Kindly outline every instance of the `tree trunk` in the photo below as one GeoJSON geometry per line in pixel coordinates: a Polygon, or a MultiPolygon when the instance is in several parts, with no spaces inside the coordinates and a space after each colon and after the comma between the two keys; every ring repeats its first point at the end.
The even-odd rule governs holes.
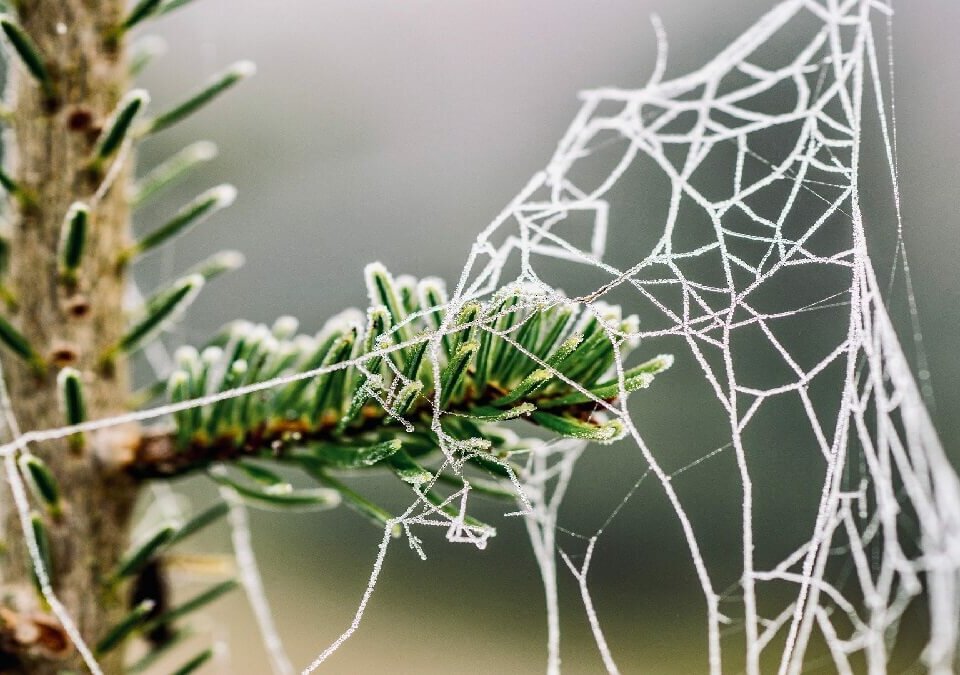
{"type": "MultiPolygon", "coordinates": [[[[8,102],[12,112],[11,127],[4,144],[9,175],[23,188],[28,198],[10,201],[10,266],[7,283],[17,306],[6,313],[48,364],[45,373],[39,376],[7,350],[2,355],[14,411],[21,430],[53,428],[66,423],[57,391],[57,372],[68,364],[82,372],[88,418],[99,418],[123,412],[129,389],[126,359],[105,368],[101,356],[121,336],[124,326],[122,305],[125,271],[116,261],[129,236],[129,201],[130,157],[125,158],[108,189],[98,194],[104,176],[89,169],[89,160],[99,133],[130,82],[123,39],[112,36],[125,15],[125,0],[29,0],[16,3],[19,23],[37,45],[52,79],[54,96],[48,96],[12,55],[8,102]],[[76,199],[89,204],[91,215],[83,258],[75,284],[67,282],[59,274],[57,254],[62,223],[69,207],[76,199]]],[[[136,484],[119,473],[103,437],[89,437],[82,451],[72,452],[65,443],[48,443],[31,449],[48,463],[59,482],[65,509],[60,521],[44,517],[51,541],[52,586],[90,645],[127,612],[126,588],[107,589],[103,581],[127,545],[131,514],[137,494],[136,484]]],[[[33,586],[22,532],[8,494],[4,490],[5,550],[2,560],[2,604],[21,617],[44,608],[33,586]]],[[[22,654],[13,672],[46,673],[85,669],[75,649],[58,657],[38,647],[22,654]]],[[[104,672],[120,672],[120,650],[101,659],[104,672]]]]}

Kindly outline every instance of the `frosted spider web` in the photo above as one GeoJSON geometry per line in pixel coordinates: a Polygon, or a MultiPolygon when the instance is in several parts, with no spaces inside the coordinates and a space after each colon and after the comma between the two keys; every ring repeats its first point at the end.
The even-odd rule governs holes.
{"type": "MultiPolygon", "coordinates": [[[[638,480],[658,483],[680,526],[706,607],[704,631],[710,673],[733,670],[795,673],[825,662],[839,673],[887,672],[902,617],[918,605],[928,614],[920,663],[933,674],[954,672],[960,620],[960,485],[939,441],[886,307],[869,250],[859,183],[865,120],[878,122],[901,234],[895,141],[883,90],[874,23],[892,13],[888,3],[867,0],[788,0],[779,4],[703,68],[687,76],[665,81],[666,37],[655,20],[659,54],[652,77],[640,90],[602,89],[582,92],[583,104],[549,163],[477,238],[450,301],[449,318],[467,301],[517,282],[533,303],[568,301],[545,280],[553,262],[588,268],[603,279],[573,300],[602,318],[602,298],[619,292],[644,321],[637,335],[625,336],[606,326],[613,344],[640,337],[698,365],[728,424],[728,442],[679,468],[666,469],[664,450],[646,442],[626,405],[596,401],[603,414],[618,417],[647,468],[638,480]],[[803,458],[818,474],[803,542],[770,542],[757,537],[755,503],[759,488],[750,469],[771,442],[752,433],[760,418],[784,400],[798,407],[804,417],[803,458]],[[741,570],[732,580],[714,569],[701,532],[673,479],[720,454],[734,457],[741,495],[741,570]],[[620,269],[605,261],[611,193],[639,162],[654,167],[669,186],[667,217],[654,227],[653,244],[637,247],[633,265],[620,269]],[[799,348],[796,320],[814,316],[842,329],[799,348]],[[753,369],[744,345],[763,346],[778,368],[753,369]],[[583,170],[594,159],[607,159],[604,170],[583,170]],[[821,295],[809,301],[801,291],[810,285],[821,295]],[[563,235],[572,221],[581,229],[563,235]]],[[[608,645],[588,584],[589,567],[606,525],[580,542],[579,552],[559,548],[559,510],[585,444],[563,441],[533,445],[513,483],[524,520],[543,577],[548,615],[548,672],[560,670],[559,573],[573,575],[605,669],[617,673],[616,645],[608,645]]],[[[44,594],[94,673],[100,670],[49,585],[28,520],[29,505],[13,457],[28,444],[167,416],[173,412],[315,376],[328,368],[262,382],[196,400],[60,429],[19,433],[7,415],[14,440],[3,447],[5,466],[44,594]]],[[[460,509],[455,517],[420,498],[387,526],[353,623],[304,670],[314,671],[356,631],[373,592],[396,528],[416,552],[426,556],[416,528],[442,527],[450,540],[484,547],[492,531],[465,523],[471,492],[469,484],[448,499],[460,509]]],[[[270,618],[250,546],[244,509],[229,491],[234,544],[243,578],[277,674],[293,670],[270,618]]],[[[433,422],[447,457],[445,470],[460,471],[464,446],[443,434],[439,405],[433,422]]],[[[450,320],[429,338],[439,400],[439,345],[450,320]]]]}
{"type": "MultiPolygon", "coordinates": [[[[886,2],[782,2],[702,69],[685,77],[663,82],[667,43],[658,25],[660,57],[650,82],[639,90],[601,89],[582,93],[583,105],[549,164],[477,239],[456,294],[465,298],[497,286],[509,257],[518,257],[524,279],[539,282],[537,260],[553,256],[603,269],[609,279],[578,299],[588,305],[619,286],[631,292],[624,304],[643,318],[642,338],[670,338],[699,364],[727,418],[742,490],[742,569],[738,609],[728,610],[704,548],[656,448],[648,447],[626,408],[617,411],[680,521],[707,607],[707,638],[710,672],[720,672],[730,640],[720,639],[723,625],[741,623],[746,673],[758,673],[766,651],[765,668],[794,673],[806,667],[809,645],[819,638],[838,672],[886,672],[901,617],[921,596],[929,610],[929,634],[920,659],[930,672],[954,672],[960,606],[957,582],[960,569],[960,484],[940,444],[889,317],[868,249],[858,185],[866,92],[871,87],[888,163],[900,231],[895,148],[885,107],[874,30],[875,14],[890,16],[886,2]],[[756,540],[751,456],[765,448],[749,435],[751,422],[782,397],[800,403],[811,431],[806,456],[820,468],[819,498],[807,539],[773,565],[757,565],[764,542],[756,540]],[[654,246],[626,270],[603,263],[610,206],[605,198],[636,162],[651,161],[670,182],[669,210],[654,246]],[[816,345],[815,357],[789,346],[798,325],[788,320],[815,310],[845,327],[834,342],[816,345]],[[832,267],[839,281],[817,301],[789,304],[794,295],[780,293],[772,307],[766,287],[807,282],[832,267]],[[758,332],[783,367],[759,378],[735,347],[744,344],[741,333],[758,332]],[[578,247],[556,233],[565,221],[585,212],[593,219],[589,247],[578,247]],[[811,36],[773,66],[763,47],[792,33],[811,36]],[[585,162],[616,147],[607,172],[577,171],[585,162]],[[786,150],[779,158],[756,149],[772,131],[786,150]],[[816,385],[837,367],[844,375],[832,396],[816,385]],[[779,582],[792,588],[788,601],[771,601],[766,590],[779,582]],[[703,174],[728,177],[727,189],[714,192],[703,174]],[[836,583],[838,563],[854,568],[845,588],[836,583]],[[699,236],[699,246],[678,244],[699,236]],[[700,230],[691,238],[688,220],[700,230]]],[[[556,515],[578,451],[568,451],[556,465],[536,456],[524,478],[535,513],[527,522],[546,587],[551,642],[548,671],[559,671],[559,634],[556,599],[556,515]],[[557,473],[554,493],[541,489],[557,473]]],[[[579,567],[563,552],[560,557],[575,577],[606,669],[617,671],[585,583],[598,535],[590,538],[579,567]]]]}

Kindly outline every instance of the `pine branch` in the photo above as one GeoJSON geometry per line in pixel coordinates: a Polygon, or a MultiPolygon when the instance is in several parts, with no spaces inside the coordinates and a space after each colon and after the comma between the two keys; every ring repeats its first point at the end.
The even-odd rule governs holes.
{"type": "MultiPolygon", "coordinates": [[[[335,318],[316,336],[294,335],[295,323],[280,320],[272,327],[238,322],[223,332],[200,354],[192,348],[179,351],[178,367],[167,384],[169,402],[174,404],[250,385],[255,391],[173,414],[173,426],[147,430],[127,471],[139,479],[171,478],[222,464],[262,459],[297,466],[326,486],[335,485],[326,472],[391,468],[399,476],[433,476],[419,464],[443,457],[438,451],[443,441],[431,429],[436,404],[441,403],[443,432],[456,441],[476,440],[462,458],[486,462],[485,469],[507,461],[512,448],[494,443],[500,423],[520,418],[553,434],[608,443],[622,436],[622,427],[609,413],[621,395],[649,386],[656,374],[670,367],[672,358],[662,355],[624,371],[622,390],[615,371],[618,350],[622,362],[636,346],[637,317],[622,317],[620,308],[598,303],[576,323],[572,305],[516,285],[505,288],[485,303],[469,302],[450,318],[446,307],[421,307],[416,299],[431,297],[430,293],[404,293],[380,265],[367,277],[371,302],[365,327],[359,324],[356,312],[335,318]],[[255,386],[281,376],[289,379],[279,386],[255,386]],[[397,470],[397,462],[407,458],[406,475],[397,470]],[[437,374],[428,355],[438,353],[437,374]]],[[[257,483],[248,496],[259,502],[297,502],[279,488],[245,466],[242,477],[257,483]]],[[[220,466],[217,480],[243,486],[243,479],[226,478],[220,466]]],[[[341,495],[356,506],[359,496],[340,488],[341,495]]],[[[433,279],[420,284],[436,286],[433,279]]]]}

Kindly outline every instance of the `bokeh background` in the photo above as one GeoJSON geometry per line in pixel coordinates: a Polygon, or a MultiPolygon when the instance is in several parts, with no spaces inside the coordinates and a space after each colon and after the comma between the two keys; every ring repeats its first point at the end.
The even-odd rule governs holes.
{"type": "MultiPolygon", "coordinates": [[[[202,0],[151,25],[170,47],[141,77],[158,110],[237,59],[250,58],[258,64],[258,75],[191,120],[146,142],[139,158],[146,168],[200,137],[218,143],[220,156],[161,201],[138,214],[138,227],[148,228],[203,188],[228,180],[241,190],[237,203],[169,250],[146,261],[138,272],[146,290],[224,246],[245,252],[247,267],[208,286],[169,344],[200,343],[225,322],[240,317],[261,322],[292,313],[312,332],[339,309],[364,303],[363,264],[380,259],[396,272],[457,279],[474,236],[547,160],[578,107],[577,90],[603,85],[638,86],[650,75],[656,50],[648,16],[658,12],[671,39],[667,78],[698,68],[773,4],[763,0],[461,0],[446,2],[375,0],[202,0]]],[[[544,669],[546,632],[538,573],[520,521],[503,520],[496,504],[483,512],[501,532],[485,551],[453,545],[428,532],[426,563],[399,541],[393,548],[359,632],[327,663],[327,673],[532,673],[544,669]]],[[[958,187],[960,65],[960,4],[944,0],[897,2],[892,37],[895,55],[897,131],[906,238],[936,404],[935,417],[946,447],[960,463],[960,361],[957,357],[960,310],[958,187]]],[[[590,584],[614,655],[625,673],[675,673],[705,671],[704,608],[687,552],[670,509],[652,483],[633,498],[599,543],[590,584]]],[[[281,633],[297,666],[307,663],[348,626],[365,585],[381,534],[347,509],[292,517],[254,513],[256,549],[281,633]]],[[[645,396],[637,420],[670,469],[709,451],[725,433],[722,416],[704,413],[709,398],[692,363],[682,363],[645,396]],[[697,429],[691,447],[671,448],[671,430],[680,426],[697,429]]],[[[644,469],[633,447],[624,445],[588,451],[566,502],[561,524],[588,535],[596,531],[644,469]]],[[[706,547],[719,552],[718,565],[739,566],[736,514],[739,489],[707,465],[685,477],[684,496],[703,523],[698,532],[706,547]]],[[[209,612],[208,631],[231,646],[229,658],[210,672],[261,673],[269,671],[251,616],[239,594],[209,612]]],[[[600,672],[601,666],[570,576],[562,574],[563,662],[567,673],[600,672]]],[[[792,495],[804,478],[802,456],[794,455],[789,472],[764,463],[771,484],[792,495]]],[[[865,194],[889,206],[881,153],[870,153],[865,194]]],[[[870,225],[885,257],[877,269],[888,270],[895,226],[888,209],[870,225]]],[[[383,490],[382,502],[400,507],[409,500],[390,483],[371,481],[366,491],[383,490]]],[[[207,485],[191,480],[179,486],[198,504],[213,497],[207,485]]],[[[759,519],[769,532],[792,527],[789,510],[759,519]]],[[[198,550],[227,550],[225,530],[201,541],[198,550]]],[[[790,437],[792,420],[768,429],[772,442],[790,437]]],[[[893,308],[909,338],[902,294],[893,298],[893,308]]],[[[635,208],[657,222],[642,193],[633,194],[635,208]]],[[[636,251],[612,251],[614,265],[637,260],[636,251]]]]}

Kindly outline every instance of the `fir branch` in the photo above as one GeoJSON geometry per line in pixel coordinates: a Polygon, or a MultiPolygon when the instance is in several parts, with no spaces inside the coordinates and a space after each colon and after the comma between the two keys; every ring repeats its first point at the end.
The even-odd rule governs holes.
{"type": "MultiPolygon", "coordinates": [[[[257,484],[270,470],[243,461],[255,457],[297,467],[373,520],[386,522],[385,511],[332,477],[331,472],[388,469],[406,483],[432,480],[433,473],[421,466],[442,445],[431,425],[438,402],[444,431],[467,447],[496,449],[496,454],[475,450],[462,456],[499,476],[508,475],[503,463],[512,448],[504,445],[496,425],[511,419],[522,419],[557,435],[608,443],[622,436],[623,426],[607,414],[619,396],[649,386],[654,376],[669,367],[672,359],[664,355],[626,370],[622,388],[616,376],[617,351],[623,360],[636,346],[637,317],[622,318],[619,308],[601,304],[576,324],[570,303],[536,295],[519,286],[509,287],[484,303],[473,301],[460,307],[454,320],[446,320],[447,307],[431,304],[440,297],[437,292],[406,293],[382,266],[374,265],[367,272],[371,303],[366,327],[334,319],[317,337],[294,335],[297,323],[285,317],[272,327],[237,321],[198,356],[195,349],[184,350],[167,388],[171,404],[242,386],[252,386],[246,394],[219,400],[203,408],[175,412],[172,427],[147,430],[127,470],[138,479],[170,478],[231,462],[257,484]],[[281,375],[296,378],[282,386],[256,385],[281,375]],[[439,364],[424,358],[425,352],[438,352],[439,364]],[[439,340],[443,348],[430,351],[431,340],[439,340]],[[437,335],[437,326],[449,326],[447,335],[437,335]]],[[[229,477],[222,466],[210,473],[217,482],[227,484],[254,505],[279,508],[328,503],[326,495],[294,490],[288,483],[255,485],[229,477]]]]}

